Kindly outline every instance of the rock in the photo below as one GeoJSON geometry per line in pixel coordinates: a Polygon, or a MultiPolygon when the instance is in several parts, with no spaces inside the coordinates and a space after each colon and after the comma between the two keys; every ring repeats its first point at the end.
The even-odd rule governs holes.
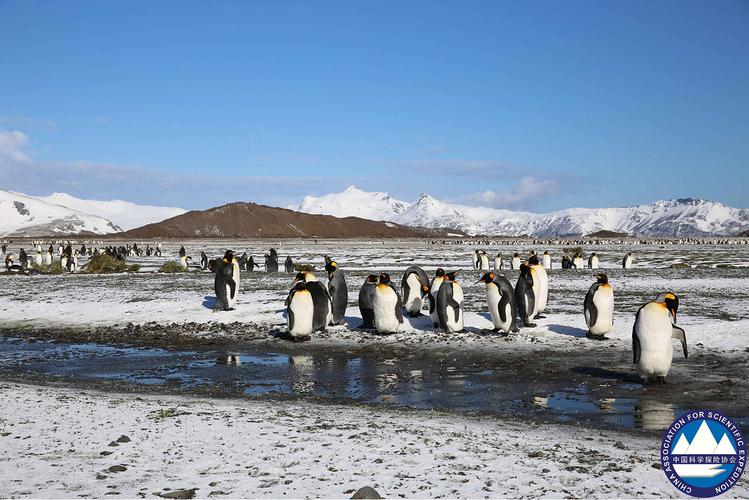
{"type": "Polygon", "coordinates": [[[367,486],[365,486],[356,491],[351,498],[354,499],[382,499],[378,492],[374,488],[367,486]]]}
{"type": "Polygon", "coordinates": [[[114,473],[123,472],[127,471],[127,467],[120,465],[114,465],[110,467],[109,466],[108,471],[114,473]]]}
{"type": "Polygon", "coordinates": [[[99,453],[101,454],[99,455],[106,456],[110,455],[114,452],[108,451],[103,451],[99,453]]]}
{"type": "Polygon", "coordinates": [[[622,449],[622,450],[626,449],[625,445],[620,441],[616,441],[614,445],[615,448],[622,449]]]}
{"type": "Polygon", "coordinates": [[[118,443],[127,443],[131,441],[129,437],[125,435],[121,435],[116,441],[118,443]]]}
{"type": "Polygon", "coordinates": [[[196,492],[198,488],[193,488],[189,489],[179,489],[166,492],[159,495],[163,498],[178,499],[191,499],[195,497],[196,492]]]}
{"type": "Polygon", "coordinates": [[[655,469],[662,469],[662,464],[658,462],[654,463],[652,463],[651,467],[655,469]]]}
{"type": "Polygon", "coordinates": [[[110,442],[108,446],[112,447],[116,447],[120,445],[117,442],[113,441],[111,442],[110,442]]]}
{"type": "Polygon", "coordinates": [[[103,480],[108,478],[108,476],[101,474],[97,474],[96,477],[97,480],[103,480]]]}

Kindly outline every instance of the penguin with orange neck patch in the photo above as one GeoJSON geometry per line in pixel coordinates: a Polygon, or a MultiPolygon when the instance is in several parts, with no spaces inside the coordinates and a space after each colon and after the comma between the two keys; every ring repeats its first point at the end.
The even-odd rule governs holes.
{"type": "Polygon", "coordinates": [[[503,276],[498,275],[493,272],[490,272],[483,275],[479,282],[485,284],[486,288],[487,304],[494,328],[495,333],[499,331],[506,333],[519,331],[516,325],[517,307],[514,291],[509,281],[503,276]]]}
{"type": "Polygon", "coordinates": [[[439,327],[442,331],[449,332],[460,332],[464,330],[462,302],[464,297],[462,289],[456,278],[459,271],[454,271],[446,274],[438,290],[436,307],[439,323],[439,327]]]}
{"type": "Polygon", "coordinates": [[[238,295],[240,274],[239,269],[239,265],[232,250],[227,250],[223,258],[216,269],[216,273],[214,283],[214,289],[217,298],[215,310],[222,309],[226,311],[234,309],[238,295]]]}
{"type": "Polygon", "coordinates": [[[603,339],[605,334],[610,332],[613,328],[614,293],[613,288],[608,282],[608,278],[606,274],[601,273],[596,276],[597,280],[590,288],[585,298],[584,305],[584,314],[588,330],[588,337],[596,339],[603,339]]]}
{"type": "Polygon", "coordinates": [[[647,383],[665,384],[665,379],[671,367],[673,356],[672,338],[681,341],[684,358],[688,357],[686,336],[684,330],[672,323],[675,319],[678,303],[678,298],[673,292],[665,292],[659,294],[655,301],[646,303],[637,312],[632,334],[633,356],[633,363],[637,366],[637,370],[647,383]]]}
{"type": "Polygon", "coordinates": [[[395,333],[403,322],[401,298],[387,273],[381,273],[378,279],[373,300],[374,318],[374,325],[378,332],[383,333],[395,333]]]}
{"type": "Polygon", "coordinates": [[[407,314],[411,317],[417,317],[421,315],[421,310],[424,304],[424,298],[429,292],[429,279],[424,270],[416,266],[410,266],[404,273],[401,283],[402,297],[407,314]]]}

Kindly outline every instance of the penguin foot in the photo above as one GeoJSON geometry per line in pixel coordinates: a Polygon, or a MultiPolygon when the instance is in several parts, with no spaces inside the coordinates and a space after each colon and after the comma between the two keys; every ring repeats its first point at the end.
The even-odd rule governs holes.
{"type": "Polygon", "coordinates": [[[311,336],[308,335],[306,336],[292,337],[294,342],[302,342],[309,341],[311,340],[311,336]]]}
{"type": "Polygon", "coordinates": [[[608,338],[603,335],[604,334],[600,335],[593,334],[590,331],[586,332],[586,337],[593,340],[608,340],[608,338]]]}
{"type": "Polygon", "coordinates": [[[510,332],[517,333],[519,332],[519,328],[517,327],[513,327],[510,332]]]}
{"type": "Polygon", "coordinates": [[[534,319],[546,319],[546,316],[544,315],[539,315],[541,314],[537,315],[536,315],[534,319]]]}
{"type": "Polygon", "coordinates": [[[524,326],[527,327],[535,327],[538,325],[535,323],[525,323],[524,326]]]}

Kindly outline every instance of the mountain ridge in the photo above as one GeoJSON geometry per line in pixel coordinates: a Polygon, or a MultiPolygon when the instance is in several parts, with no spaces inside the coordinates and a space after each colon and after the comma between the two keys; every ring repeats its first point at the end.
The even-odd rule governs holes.
{"type": "Polygon", "coordinates": [[[463,231],[471,235],[494,235],[544,237],[577,237],[602,231],[657,237],[736,236],[749,229],[749,210],[730,207],[717,202],[696,198],[681,198],[669,200],[659,200],[649,204],[606,208],[571,208],[545,213],[538,213],[470,206],[446,202],[424,193],[413,203],[397,200],[382,192],[370,193],[351,185],[345,191],[317,197],[307,195],[297,209],[303,212],[343,216],[350,215],[352,205],[356,207],[357,215],[378,220],[385,220],[414,227],[434,228],[439,227],[463,231]]]}

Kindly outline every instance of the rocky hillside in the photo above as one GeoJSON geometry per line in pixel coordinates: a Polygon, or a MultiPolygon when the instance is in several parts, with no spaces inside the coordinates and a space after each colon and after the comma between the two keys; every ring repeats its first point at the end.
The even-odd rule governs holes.
{"type": "Polygon", "coordinates": [[[394,237],[422,237],[434,234],[426,230],[408,227],[389,222],[375,221],[353,217],[340,218],[327,215],[318,215],[302,213],[287,209],[272,207],[250,203],[236,202],[202,211],[191,211],[158,223],[154,223],[122,233],[122,237],[149,238],[161,237],[190,238],[249,238],[334,237],[349,238],[354,237],[371,238],[394,237]]]}

